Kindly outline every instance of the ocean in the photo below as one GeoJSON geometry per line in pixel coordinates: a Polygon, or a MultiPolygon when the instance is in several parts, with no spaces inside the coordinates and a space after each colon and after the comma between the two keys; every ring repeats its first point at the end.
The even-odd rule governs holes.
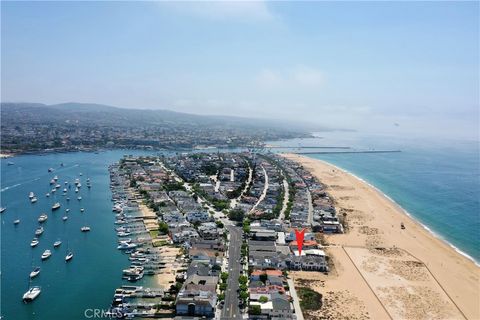
{"type": "MultiPolygon", "coordinates": [[[[27,155],[1,160],[1,205],[8,209],[0,215],[1,247],[1,319],[27,320],[86,319],[96,309],[102,310],[108,308],[116,288],[123,284],[120,271],[130,265],[127,257],[116,250],[117,239],[114,230],[114,215],[111,210],[108,165],[119,160],[125,154],[152,154],[144,151],[119,150],[94,153],[83,152],[40,155],[27,155]],[[53,187],[48,183],[54,175],[58,175],[63,190],[65,181],[73,182],[74,178],[82,178],[82,187],[80,193],[83,199],[79,202],[72,188],[68,192],[71,199],[68,204],[59,189],[53,197],[44,196],[53,187]],[[41,273],[31,284],[42,286],[42,294],[32,303],[25,305],[20,298],[29,286],[28,276],[33,266],[41,266],[41,273]],[[30,243],[38,224],[37,218],[43,211],[50,217],[44,225],[45,231],[38,246],[32,249],[30,243]],[[67,244],[76,254],[68,265],[64,260],[67,244]],[[43,263],[40,259],[41,253],[47,248],[52,250],[52,256],[43,263]],[[31,190],[38,196],[38,202],[32,205],[27,197],[31,190]],[[52,214],[51,205],[58,200],[62,205],[61,209],[52,214]],[[80,226],[87,224],[93,229],[88,234],[80,233],[80,226]],[[60,239],[64,242],[59,249],[53,249],[53,242],[60,239]],[[71,209],[66,223],[61,219],[67,207],[71,209]],[[91,178],[92,188],[87,190],[86,177],[91,178]],[[21,224],[14,226],[14,219],[21,219],[21,224]],[[51,174],[47,170],[51,167],[55,169],[51,174]],[[9,160],[16,163],[8,167],[9,160]],[[79,212],[83,206],[85,213],[79,212]]],[[[476,261],[480,261],[480,238],[478,234],[480,227],[480,188],[479,147],[478,142],[423,141],[380,137],[361,136],[355,133],[328,132],[320,134],[321,138],[288,140],[269,144],[294,148],[271,149],[275,152],[302,151],[315,151],[315,149],[298,149],[307,146],[341,146],[359,150],[400,149],[401,153],[351,154],[308,154],[313,158],[325,160],[352,173],[376,187],[396,202],[434,233],[476,261]]],[[[321,151],[346,151],[346,149],[327,149],[321,151]]],[[[150,277],[145,277],[142,283],[148,285],[150,277]]]]}
{"type": "Polygon", "coordinates": [[[409,214],[437,236],[446,241],[460,252],[480,264],[480,145],[478,141],[465,141],[438,139],[411,139],[388,136],[369,136],[351,132],[323,132],[315,139],[299,139],[269,143],[276,146],[289,146],[296,147],[291,149],[273,149],[273,151],[286,152],[291,151],[326,152],[376,150],[401,150],[397,153],[305,154],[311,158],[323,160],[342,168],[374,186],[402,207],[409,214]],[[349,147],[352,149],[298,149],[306,146],[349,147]]]}

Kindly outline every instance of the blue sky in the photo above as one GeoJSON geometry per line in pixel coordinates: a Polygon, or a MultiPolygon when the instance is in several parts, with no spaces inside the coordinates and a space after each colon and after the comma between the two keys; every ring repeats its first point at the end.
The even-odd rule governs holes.
{"type": "Polygon", "coordinates": [[[22,101],[52,103],[72,101],[101,103],[125,107],[166,109],[202,114],[221,114],[268,118],[293,119],[317,123],[331,127],[348,128],[371,132],[385,132],[469,137],[478,136],[479,115],[479,4],[475,2],[242,2],[2,2],[1,59],[2,101],[22,101]]]}

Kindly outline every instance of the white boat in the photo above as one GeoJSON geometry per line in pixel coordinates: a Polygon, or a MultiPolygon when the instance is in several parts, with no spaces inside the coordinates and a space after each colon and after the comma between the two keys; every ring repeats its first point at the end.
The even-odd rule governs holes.
{"type": "Polygon", "coordinates": [[[44,213],[40,215],[38,219],[38,222],[42,223],[46,221],[48,218],[47,214],[44,213]]]}
{"type": "Polygon", "coordinates": [[[56,248],[59,247],[62,243],[62,241],[58,240],[56,241],[55,241],[53,245],[55,249],[56,248]]]}
{"type": "Polygon", "coordinates": [[[33,203],[37,202],[38,199],[35,197],[31,198],[30,202],[31,200],[31,203],[33,203]]]}
{"type": "Polygon", "coordinates": [[[60,184],[56,184],[55,187],[57,189],[61,188],[61,185],[60,184]]]}
{"type": "Polygon", "coordinates": [[[54,185],[55,184],[55,180],[53,179],[51,180],[50,181],[50,185],[54,185]]]}
{"type": "Polygon", "coordinates": [[[6,209],[6,207],[0,207],[0,213],[3,213],[6,209]]]}
{"type": "Polygon", "coordinates": [[[67,185],[68,185],[68,181],[65,181],[64,184],[67,185]]]}
{"type": "Polygon", "coordinates": [[[46,197],[50,197],[50,193],[48,193],[47,192],[46,197]]]}
{"type": "Polygon", "coordinates": [[[76,178],[74,184],[77,185],[81,182],[80,181],[77,177],[77,180],[76,178]]]}
{"type": "Polygon", "coordinates": [[[90,227],[86,226],[82,226],[84,227],[81,227],[81,232],[89,232],[91,230],[90,227]]]}
{"type": "Polygon", "coordinates": [[[48,250],[45,250],[41,256],[41,259],[44,260],[48,259],[51,255],[52,254],[50,250],[46,249],[48,250]]]}
{"type": "Polygon", "coordinates": [[[75,192],[78,193],[79,191],[78,187],[77,189],[76,187],[75,192]]]}
{"type": "Polygon", "coordinates": [[[32,192],[29,193],[29,197],[31,200],[34,196],[35,198],[35,194],[32,192]]]}
{"type": "Polygon", "coordinates": [[[83,176],[83,173],[79,173],[80,176],[83,176]]]}
{"type": "Polygon", "coordinates": [[[65,211],[65,212],[69,212],[70,210],[68,207],[65,211]]]}
{"type": "Polygon", "coordinates": [[[64,221],[66,221],[68,218],[68,216],[63,216],[62,219],[64,221]]]}
{"type": "Polygon", "coordinates": [[[58,180],[58,176],[56,174],[53,178],[53,180],[57,181],[58,180]]]}
{"type": "Polygon", "coordinates": [[[121,250],[125,250],[132,249],[137,247],[137,245],[132,243],[121,242],[117,247],[117,249],[121,250]]]}
{"type": "Polygon", "coordinates": [[[38,296],[41,292],[41,287],[37,286],[36,286],[29,288],[29,289],[23,296],[23,300],[25,303],[30,302],[37,298],[38,296]]]}
{"type": "Polygon", "coordinates": [[[35,232],[35,235],[39,236],[39,235],[43,234],[44,230],[44,228],[42,227],[38,227],[35,232]]]}
{"type": "Polygon", "coordinates": [[[54,187],[51,191],[52,194],[56,192],[56,189],[54,187]]]}
{"type": "Polygon", "coordinates": [[[14,225],[18,225],[20,223],[20,219],[15,219],[17,220],[14,220],[13,224],[14,222],[14,225]]]}
{"type": "Polygon", "coordinates": [[[34,238],[31,242],[31,247],[34,247],[38,245],[39,243],[39,242],[38,238],[34,238]]]}
{"type": "Polygon", "coordinates": [[[80,188],[81,188],[82,184],[81,186],[81,183],[78,183],[77,187],[80,188]]]}
{"type": "Polygon", "coordinates": [[[83,197],[79,196],[78,195],[77,200],[81,201],[79,200],[82,200],[82,198],[83,197]]]}
{"type": "Polygon", "coordinates": [[[66,201],[70,201],[70,198],[68,197],[67,196],[66,201]]]}
{"type": "Polygon", "coordinates": [[[31,271],[30,276],[30,278],[34,278],[35,277],[39,274],[41,270],[40,267],[36,267],[31,271]]]}
{"type": "Polygon", "coordinates": [[[63,192],[66,193],[67,191],[66,187],[65,189],[64,187],[63,192]]]}
{"type": "Polygon", "coordinates": [[[48,171],[49,172],[53,172],[55,170],[53,168],[49,168],[48,171]]]}
{"type": "Polygon", "coordinates": [[[65,259],[66,262],[70,261],[73,257],[73,252],[69,251],[66,256],[65,259]]]}
{"type": "Polygon", "coordinates": [[[61,206],[59,202],[55,203],[52,207],[52,211],[55,210],[59,209],[61,206]]]}
{"type": "Polygon", "coordinates": [[[81,208],[80,211],[83,212],[84,212],[84,208],[81,208]]]}

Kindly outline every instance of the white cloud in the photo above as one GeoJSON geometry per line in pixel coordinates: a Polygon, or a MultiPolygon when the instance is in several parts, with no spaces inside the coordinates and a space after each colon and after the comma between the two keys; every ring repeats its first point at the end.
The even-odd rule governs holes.
{"type": "Polygon", "coordinates": [[[234,1],[219,0],[215,1],[197,1],[193,2],[187,1],[186,2],[180,1],[175,2],[165,1],[157,2],[161,8],[171,8],[180,13],[207,19],[220,20],[265,21],[270,21],[275,19],[275,15],[268,6],[266,1],[252,1],[246,0],[234,1]]]}
{"type": "Polygon", "coordinates": [[[318,88],[324,84],[324,76],[322,72],[315,68],[302,65],[278,70],[274,70],[266,68],[262,69],[255,77],[255,82],[260,86],[264,88],[273,88],[277,89],[282,88],[318,88]]]}
{"type": "Polygon", "coordinates": [[[324,82],[324,77],[321,71],[308,67],[304,66],[300,66],[295,68],[292,71],[292,77],[294,81],[302,85],[309,86],[319,86],[323,84],[324,82]]]}

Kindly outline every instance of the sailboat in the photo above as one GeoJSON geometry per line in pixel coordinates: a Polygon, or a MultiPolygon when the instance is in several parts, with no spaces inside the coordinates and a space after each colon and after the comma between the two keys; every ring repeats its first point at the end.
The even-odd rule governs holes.
{"type": "Polygon", "coordinates": [[[65,261],[68,262],[73,258],[73,252],[69,250],[68,252],[67,250],[67,254],[65,258],[65,261]]]}
{"type": "Polygon", "coordinates": [[[35,277],[40,273],[41,269],[40,267],[35,267],[31,272],[30,274],[30,278],[34,278],[35,277]]]}

